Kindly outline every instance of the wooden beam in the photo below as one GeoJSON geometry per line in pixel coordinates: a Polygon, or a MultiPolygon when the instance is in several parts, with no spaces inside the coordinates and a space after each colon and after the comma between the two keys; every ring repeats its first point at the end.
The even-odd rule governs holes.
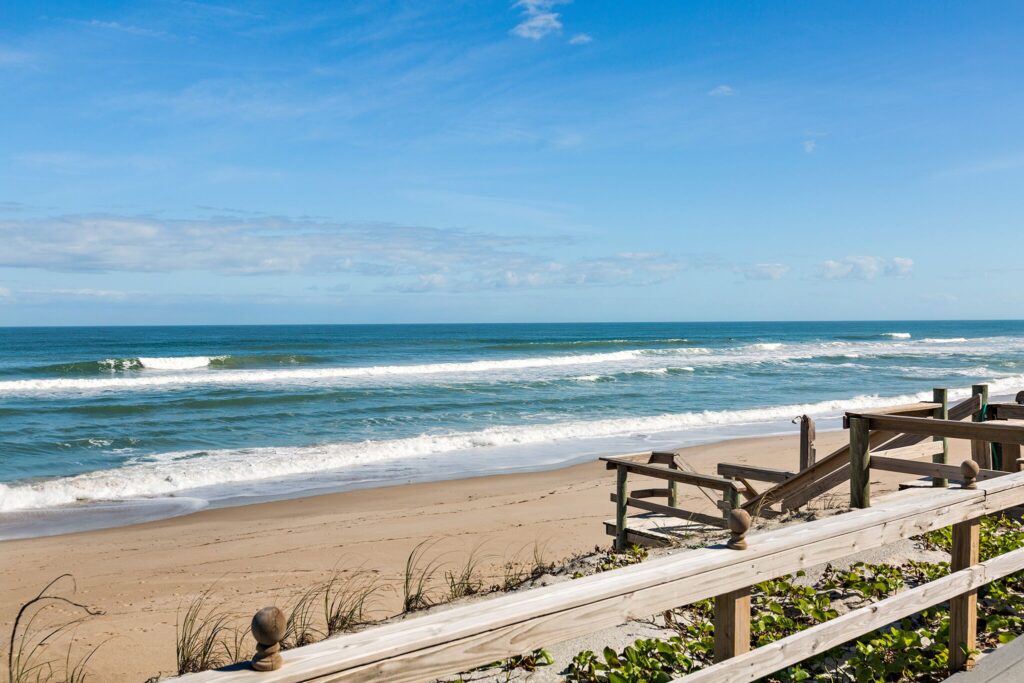
{"type": "MultiPolygon", "coordinates": [[[[952,672],[972,668],[974,656],[973,651],[977,649],[977,588],[972,588],[950,599],[949,644],[949,667],[952,672]]],[[[964,570],[978,563],[979,557],[980,527],[980,518],[973,518],[953,525],[952,533],[951,572],[964,570]]]]}
{"type": "MultiPolygon", "coordinates": [[[[724,529],[726,525],[721,516],[714,516],[682,509],[677,507],[660,504],[645,500],[629,497],[626,501],[626,506],[652,512],[687,521],[692,521],[715,526],[724,529]]],[[[617,502],[618,498],[616,494],[610,494],[611,502],[617,502]]]]}
{"type": "Polygon", "coordinates": [[[988,415],[993,419],[1024,419],[1024,405],[999,403],[1001,404],[989,404],[988,409],[988,415]]]}
{"type": "Polygon", "coordinates": [[[740,589],[716,596],[714,602],[714,658],[717,663],[750,651],[750,587],[740,589]]]}
{"type": "Polygon", "coordinates": [[[870,420],[870,429],[895,431],[924,436],[936,436],[987,442],[992,441],[1003,443],[1020,444],[1024,443],[1024,425],[1009,424],[998,422],[979,423],[896,416],[886,416],[867,413],[856,416],[870,420]]]}
{"type": "MultiPolygon", "coordinates": [[[[803,490],[838,469],[849,466],[849,445],[844,445],[818,461],[812,466],[745,503],[743,507],[754,516],[760,509],[765,508],[779,501],[792,497],[794,493],[803,490]]],[[[872,448],[885,443],[897,435],[892,432],[875,432],[870,435],[872,448]]]]}
{"type": "Polygon", "coordinates": [[[622,553],[626,548],[626,530],[627,502],[628,497],[627,486],[628,469],[623,466],[619,466],[616,471],[616,527],[615,550],[622,553]]]}
{"type": "Polygon", "coordinates": [[[792,478],[796,473],[780,469],[752,465],[725,463],[718,463],[717,471],[720,476],[775,483],[780,483],[792,478]]]}
{"type": "Polygon", "coordinates": [[[724,491],[737,490],[738,486],[734,481],[719,476],[680,471],[656,466],[643,464],[630,461],[607,457],[601,459],[609,463],[613,463],[617,466],[626,468],[629,472],[650,477],[724,491]]]}
{"type": "MultiPolygon", "coordinates": [[[[856,508],[870,508],[870,464],[869,421],[861,417],[851,417],[849,421],[850,455],[851,474],[850,479],[850,506],[856,508]]],[[[920,419],[918,418],[892,418],[896,419],[920,419]]]]}
{"type": "MultiPolygon", "coordinates": [[[[934,410],[933,419],[945,420],[949,418],[948,401],[948,390],[945,388],[935,388],[933,391],[933,401],[939,404],[939,407],[934,410]]],[[[944,464],[948,464],[949,446],[949,439],[942,437],[933,437],[933,439],[941,444],[941,448],[939,452],[933,454],[932,459],[932,463],[944,464]]],[[[940,477],[933,477],[932,482],[933,487],[942,488],[948,485],[946,478],[940,477]]]]}
{"type": "MultiPolygon", "coordinates": [[[[872,454],[870,460],[870,467],[874,469],[928,477],[961,480],[961,474],[959,466],[938,463],[907,460],[872,454]]],[[[979,470],[977,480],[985,480],[1006,475],[1006,472],[995,470],[979,470]]]]}
{"type": "Polygon", "coordinates": [[[630,492],[630,496],[634,498],[644,498],[669,497],[669,489],[655,488],[650,488],[648,489],[637,489],[630,492]]]}
{"type": "Polygon", "coordinates": [[[1020,471],[1021,446],[1017,444],[1001,444],[1002,448],[1002,470],[1010,472],[1015,472],[1020,471]]]}
{"type": "Polygon", "coordinates": [[[747,535],[748,549],[739,552],[720,545],[678,553],[596,575],[433,612],[283,652],[284,667],[274,672],[229,671],[194,674],[181,678],[179,683],[296,683],[321,679],[345,683],[376,680],[403,683],[435,679],[557,642],[568,640],[620,624],[625,620],[690,603],[892,543],[905,538],[1024,503],[1024,472],[980,482],[975,490],[904,491],[867,509],[747,535]]]}
{"type": "Polygon", "coordinates": [[[797,491],[781,501],[781,507],[784,512],[798,509],[813,499],[829,491],[850,479],[850,463],[846,462],[843,466],[823,477],[806,488],[797,491]]]}
{"type": "Polygon", "coordinates": [[[986,584],[1024,569],[1024,549],[1018,549],[984,562],[973,568],[959,571],[852,611],[733,658],[676,679],[671,683],[751,683],[872,631],[876,630],[968,591],[978,589],[986,584]]]}
{"type": "Polygon", "coordinates": [[[942,455],[942,445],[930,440],[927,440],[915,445],[885,450],[873,450],[871,455],[882,454],[892,458],[907,459],[916,459],[928,457],[931,461],[935,455],[942,455]]]}

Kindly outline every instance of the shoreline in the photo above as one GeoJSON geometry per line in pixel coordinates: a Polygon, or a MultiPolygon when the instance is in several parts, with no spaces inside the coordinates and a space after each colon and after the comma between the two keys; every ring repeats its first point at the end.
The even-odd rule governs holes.
{"type": "MultiPolygon", "coordinates": [[[[101,680],[115,673],[124,680],[142,680],[174,669],[175,622],[179,607],[212,586],[215,599],[241,618],[270,603],[289,608],[298,594],[337,572],[369,572],[385,585],[399,588],[407,557],[418,543],[427,542],[430,556],[446,567],[455,567],[476,549],[483,557],[479,567],[486,584],[498,583],[507,562],[529,562],[537,549],[547,561],[557,561],[611,542],[602,524],[615,513],[609,498],[615,479],[598,461],[539,472],[506,474],[333,493],[303,498],[203,510],[179,517],[107,529],[0,542],[0,618],[7,623],[20,605],[61,572],[72,571],[78,584],[76,599],[106,611],[77,627],[81,646],[95,646],[108,640],[91,661],[89,666],[101,680]]],[[[718,462],[752,463],[795,470],[798,459],[796,435],[727,440],[688,448],[680,454],[698,472],[713,473],[718,462]]],[[[709,513],[718,512],[698,490],[687,486],[680,502],[688,508],[709,513]]],[[[819,433],[818,452],[824,454],[847,441],[845,432],[819,433]]],[[[397,613],[401,598],[400,590],[384,595],[380,616],[397,613]]],[[[880,481],[878,491],[892,490],[905,476],[880,481]]]]}

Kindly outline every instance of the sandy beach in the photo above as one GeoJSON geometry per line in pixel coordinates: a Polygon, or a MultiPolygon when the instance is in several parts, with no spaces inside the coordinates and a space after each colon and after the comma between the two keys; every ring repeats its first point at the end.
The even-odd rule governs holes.
{"type": "MultiPolygon", "coordinates": [[[[430,540],[429,556],[454,567],[476,547],[483,558],[481,569],[489,581],[500,582],[501,568],[506,562],[532,563],[535,546],[541,548],[545,561],[556,561],[609,543],[601,522],[614,514],[609,498],[615,480],[599,461],[549,471],[390,487],[212,510],[163,521],[97,531],[0,543],[0,620],[9,625],[20,604],[36,593],[48,580],[68,571],[75,576],[80,600],[105,612],[77,627],[77,640],[83,649],[104,643],[89,666],[99,680],[139,681],[175,671],[175,617],[182,603],[211,587],[214,601],[239,614],[240,625],[258,608],[272,603],[287,608],[297,595],[338,569],[374,572],[383,583],[398,588],[409,552],[420,542],[430,540]]],[[[710,473],[723,461],[796,469],[798,455],[795,435],[734,440],[687,449],[682,456],[696,471],[710,473]]],[[[712,513],[712,504],[695,489],[684,487],[683,506],[712,513]]],[[[844,431],[819,434],[818,453],[825,454],[846,441],[844,431]]],[[[377,606],[381,617],[398,612],[400,591],[386,594],[377,606]]],[[[878,492],[892,489],[900,476],[879,480],[878,492]]]]}

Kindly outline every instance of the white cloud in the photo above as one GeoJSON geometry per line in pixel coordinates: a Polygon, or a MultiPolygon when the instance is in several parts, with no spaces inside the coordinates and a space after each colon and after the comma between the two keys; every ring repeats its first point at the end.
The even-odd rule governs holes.
{"type": "Polygon", "coordinates": [[[552,33],[560,33],[563,27],[560,18],[560,14],[553,11],[555,5],[562,4],[565,0],[519,0],[513,5],[522,9],[522,21],[510,31],[515,35],[534,40],[539,40],[552,33]]]}
{"type": "Polygon", "coordinates": [[[245,219],[236,217],[196,220],[160,219],[146,216],[72,215],[42,219],[0,220],[0,240],[6,247],[0,254],[0,267],[27,268],[66,272],[144,272],[161,273],[187,271],[246,276],[277,274],[309,275],[339,273],[368,280],[372,287],[404,291],[473,291],[485,289],[652,284],[664,281],[686,267],[685,261],[658,253],[623,253],[606,256],[550,256],[553,246],[569,246],[566,238],[495,235],[476,231],[381,224],[350,224],[278,218],[245,219]]]}
{"type": "Polygon", "coordinates": [[[808,154],[812,154],[816,151],[817,145],[817,141],[813,139],[803,140],[802,145],[804,152],[808,154]]]}
{"type": "Polygon", "coordinates": [[[734,271],[740,274],[747,280],[778,280],[785,276],[789,271],[790,267],[784,264],[778,263],[762,263],[746,266],[738,266],[734,268],[734,271]]]}
{"type": "Polygon", "coordinates": [[[10,289],[5,287],[0,287],[0,301],[4,301],[12,299],[12,294],[10,289]]]}
{"type": "Polygon", "coordinates": [[[31,61],[31,56],[29,53],[14,49],[5,47],[0,44],[0,67],[5,66],[11,66],[25,64],[31,61]]]}
{"type": "Polygon", "coordinates": [[[583,45],[591,43],[593,41],[593,37],[591,35],[584,33],[580,33],[573,36],[568,42],[572,45],[583,45]]]}
{"type": "Polygon", "coordinates": [[[904,278],[910,277],[913,267],[913,259],[902,257],[886,258],[875,256],[849,256],[839,260],[826,260],[821,265],[819,274],[823,279],[834,280],[871,280],[880,275],[889,277],[904,278]]]}
{"type": "Polygon", "coordinates": [[[714,88],[708,92],[709,95],[717,97],[726,97],[734,95],[735,93],[734,89],[728,85],[723,84],[714,88]]]}

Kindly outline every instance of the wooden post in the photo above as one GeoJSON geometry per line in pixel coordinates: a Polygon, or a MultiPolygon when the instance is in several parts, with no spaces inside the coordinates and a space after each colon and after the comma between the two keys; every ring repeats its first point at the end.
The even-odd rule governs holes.
{"type": "MultiPolygon", "coordinates": [[[[678,507],[678,489],[677,482],[671,480],[668,484],[668,497],[667,504],[671,507],[678,507]]],[[[674,457],[669,463],[668,468],[678,470],[680,468],[674,457]]]]}
{"type": "Polygon", "coordinates": [[[723,516],[727,527],[728,525],[732,511],[740,507],[739,492],[737,488],[731,487],[723,491],[723,516]]]}
{"type": "Polygon", "coordinates": [[[621,465],[616,468],[617,477],[616,482],[616,534],[614,550],[618,552],[625,552],[627,545],[627,501],[628,497],[627,484],[628,469],[621,465]]]}
{"type": "MultiPolygon", "coordinates": [[[[974,657],[970,652],[977,649],[977,590],[971,590],[950,600],[949,645],[949,666],[951,672],[972,668],[974,657]]],[[[951,573],[970,567],[979,561],[980,517],[952,525],[951,573]]]]}
{"type": "MultiPolygon", "coordinates": [[[[948,390],[945,388],[933,388],[933,402],[937,403],[941,403],[941,407],[935,410],[933,416],[936,419],[948,419],[948,390]]],[[[933,441],[941,441],[942,445],[942,453],[934,454],[932,460],[935,463],[948,464],[949,450],[949,439],[941,437],[934,437],[933,441]]],[[[943,478],[933,477],[932,482],[933,487],[947,487],[948,481],[943,478]]]]}
{"type": "Polygon", "coordinates": [[[852,416],[849,420],[851,471],[851,485],[850,506],[856,508],[870,508],[870,461],[869,420],[852,416]]]}
{"type": "Polygon", "coordinates": [[[816,450],[814,444],[816,436],[816,428],[814,420],[806,415],[802,415],[800,421],[801,432],[800,435],[800,458],[799,467],[801,472],[815,463],[816,459],[816,450]]]}
{"type": "MultiPolygon", "coordinates": [[[[988,442],[979,440],[972,440],[971,445],[972,457],[979,465],[983,469],[992,469],[993,465],[991,455],[991,450],[988,442]]],[[[972,422],[981,422],[985,421],[985,415],[988,402],[988,385],[972,385],[972,395],[981,395],[982,408],[972,416],[972,422]]]]}
{"type": "Polygon", "coordinates": [[[750,647],[750,588],[747,587],[716,596],[714,600],[714,661],[719,662],[749,651],[750,647]]]}

